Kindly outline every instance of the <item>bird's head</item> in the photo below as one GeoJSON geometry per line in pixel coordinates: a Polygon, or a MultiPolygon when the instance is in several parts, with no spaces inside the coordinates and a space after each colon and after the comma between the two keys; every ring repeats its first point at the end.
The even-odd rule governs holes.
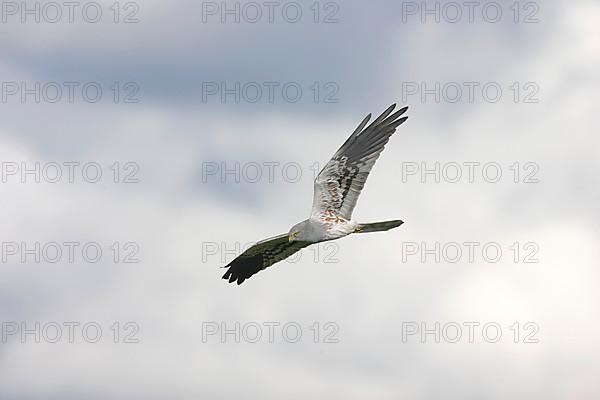
{"type": "Polygon", "coordinates": [[[302,221],[291,228],[288,234],[289,243],[290,242],[297,241],[308,241],[307,235],[308,233],[307,225],[307,221],[302,221]]]}

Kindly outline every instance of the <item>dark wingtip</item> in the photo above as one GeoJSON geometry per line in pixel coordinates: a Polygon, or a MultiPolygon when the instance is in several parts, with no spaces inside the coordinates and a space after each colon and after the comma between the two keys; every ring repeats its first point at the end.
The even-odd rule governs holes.
{"type": "MultiPolygon", "coordinates": [[[[237,279],[238,278],[233,275],[233,272],[231,268],[229,268],[222,277],[222,279],[228,280],[229,283],[231,283],[237,279]]],[[[230,267],[230,265],[228,265],[224,267],[230,267]]]]}
{"type": "MultiPolygon", "coordinates": [[[[238,286],[239,285],[243,283],[246,279],[246,277],[239,275],[237,275],[237,276],[233,274],[232,268],[229,268],[222,277],[222,279],[224,279],[228,281],[228,283],[231,283],[236,282],[238,286]]],[[[230,263],[229,265],[225,266],[226,267],[230,267],[230,263]]]]}
{"type": "Polygon", "coordinates": [[[399,119],[395,122],[394,121],[393,125],[398,126],[404,123],[404,122],[410,117],[407,116],[403,117],[399,119]]]}

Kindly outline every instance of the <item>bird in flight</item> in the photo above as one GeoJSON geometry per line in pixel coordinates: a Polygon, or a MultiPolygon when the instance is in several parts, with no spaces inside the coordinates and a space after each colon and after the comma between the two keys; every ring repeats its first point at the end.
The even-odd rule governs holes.
{"type": "Polygon", "coordinates": [[[228,268],[222,278],[239,285],[252,276],[272,265],[289,257],[303,248],[316,243],[337,239],[353,233],[362,233],[384,231],[400,226],[404,221],[395,220],[373,223],[358,223],[352,220],[352,213],[362,189],[373,166],[397,127],[406,121],[408,117],[400,117],[407,111],[408,106],[392,113],[397,104],[393,104],[368,126],[366,126],[372,114],[366,116],[351,135],[319,173],[314,182],[314,195],[311,216],[307,219],[293,226],[288,233],[261,241],[248,249],[223,268],[228,268]]]}

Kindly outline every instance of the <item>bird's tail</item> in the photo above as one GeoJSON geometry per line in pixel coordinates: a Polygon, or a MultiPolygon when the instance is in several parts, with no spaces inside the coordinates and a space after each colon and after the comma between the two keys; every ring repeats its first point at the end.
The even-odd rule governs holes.
{"type": "Polygon", "coordinates": [[[354,233],[365,233],[381,231],[386,231],[393,228],[397,227],[403,224],[403,221],[399,220],[389,220],[391,221],[386,221],[373,223],[359,224],[354,233]]]}

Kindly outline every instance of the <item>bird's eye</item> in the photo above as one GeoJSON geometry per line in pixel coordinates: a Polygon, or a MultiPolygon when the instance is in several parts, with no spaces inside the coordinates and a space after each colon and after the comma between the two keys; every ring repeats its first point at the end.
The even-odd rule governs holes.
{"type": "Polygon", "coordinates": [[[294,232],[292,236],[295,238],[299,235],[299,232],[294,232]]]}

